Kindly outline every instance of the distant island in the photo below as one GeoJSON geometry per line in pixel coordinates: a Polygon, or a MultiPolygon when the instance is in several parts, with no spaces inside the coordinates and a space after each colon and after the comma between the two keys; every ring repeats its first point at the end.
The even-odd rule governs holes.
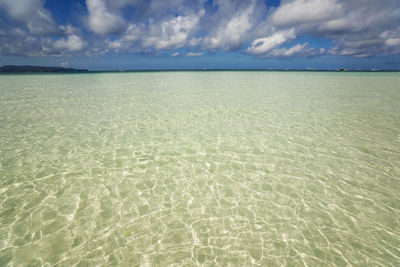
{"type": "Polygon", "coordinates": [[[63,67],[53,67],[37,66],[25,65],[21,66],[11,65],[8,65],[0,67],[0,73],[77,73],[88,72],[88,70],[84,69],[65,68],[63,67]]]}

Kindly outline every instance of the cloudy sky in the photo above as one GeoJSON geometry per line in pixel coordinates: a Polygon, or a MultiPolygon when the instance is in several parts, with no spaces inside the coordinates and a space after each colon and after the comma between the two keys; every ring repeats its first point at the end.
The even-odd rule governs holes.
{"type": "Polygon", "coordinates": [[[400,0],[211,0],[21,0],[0,0],[0,65],[11,64],[25,64],[63,66],[93,69],[161,69],[204,68],[307,68],[332,69],[342,67],[356,69],[400,69],[400,0]]]}

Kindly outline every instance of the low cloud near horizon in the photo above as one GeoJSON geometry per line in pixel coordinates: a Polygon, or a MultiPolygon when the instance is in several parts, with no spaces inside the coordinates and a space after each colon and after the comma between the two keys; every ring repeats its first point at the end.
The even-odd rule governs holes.
{"type": "Polygon", "coordinates": [[[65,21],[58,19],[52,10],[46,7],[46,0],[0,0],[0,55],[35,56],[63,56],[78,55],[95,56],[108,54],[129,53],[180,56],[176,50],[183,49],[186,56],[198,56],[217,51],[238,51],[259,57],[277,58],[288,57],[315,57],[323,55],[340,55],[354,57],[366,57],[400,54],[400,0],[283,0],[279,2],[255,0],[244,1],[236,0],[169,0],[86,0],[78,15],[72,16],[65,21]],[[306,38],[313,38],[326,40],[323,45],[313,44],[306,38]]]}

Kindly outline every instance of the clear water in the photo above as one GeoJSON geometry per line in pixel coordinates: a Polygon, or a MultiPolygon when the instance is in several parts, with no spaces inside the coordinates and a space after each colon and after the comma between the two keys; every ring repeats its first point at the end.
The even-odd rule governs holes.
{"type": "Polygon", "coordinates": [[[113,266],[281,266],[400,266],[400,73],[247,72],[161,72],[58,75],[2,75],[0,81],[0,266],[113,266]]]}

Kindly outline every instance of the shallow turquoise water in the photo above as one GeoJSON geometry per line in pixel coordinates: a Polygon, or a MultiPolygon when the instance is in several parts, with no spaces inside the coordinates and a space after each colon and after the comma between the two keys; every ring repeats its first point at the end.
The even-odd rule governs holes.
{"type": "Polygon", "coordinates": [[[0,83],[0,266],[73,266],[112,266],[253,266],[400,266],[400,73],[255,72],[156,72],[152,73],[127,73],[56,75],[1,75],[0,83]]]}

